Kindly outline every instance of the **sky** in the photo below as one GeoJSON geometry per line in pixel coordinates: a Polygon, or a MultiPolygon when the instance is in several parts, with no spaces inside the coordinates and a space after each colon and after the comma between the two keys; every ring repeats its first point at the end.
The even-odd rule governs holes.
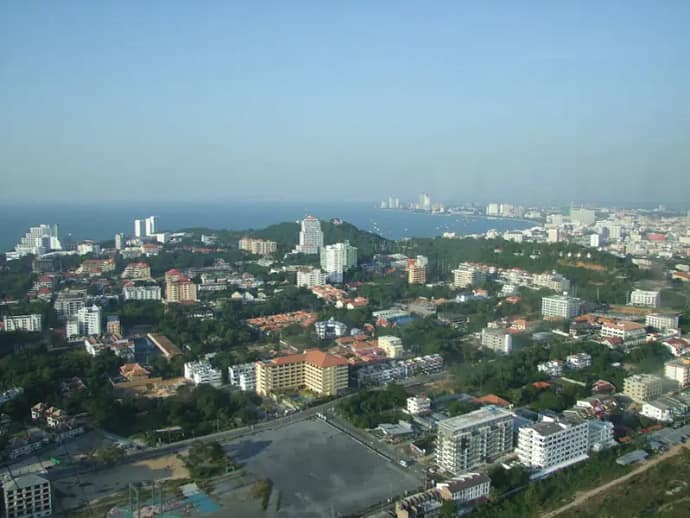
{"type": "Polygon", "coordinates": [[[442,200],[528,202],[686,202],[690,186],[690,1],[675,1],[391,1],[198,1],[133,1],[99,2],[8,0],[0,3],[0,203],[166,200],[210,201],[265,200],[371,201],[391,195],[415,199],[422,190],[442,200]]]}

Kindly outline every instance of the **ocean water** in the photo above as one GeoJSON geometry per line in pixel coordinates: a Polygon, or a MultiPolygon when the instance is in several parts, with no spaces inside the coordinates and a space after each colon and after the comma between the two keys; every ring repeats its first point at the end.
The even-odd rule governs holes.
{"type": "Polygon", "coordinates": [[[159,231],[172,231],[184,228],[197,227],[240,230],[262,228],[274,223],[299,220],[310,213],[322,219],[341,218],[361,228],[391,239],[400,239],[404,237],[434,237],[446,232],[465,234],[483,233],[491,229],[502,231],[528,228],[533,224],[522,221],[448,215],[437,215],[400,211],[381,210],[367,203],[343,203],[339,204],[307,203],[228,202],[224,203],[191,203],[93,204],[75,205],[47,204],[30,206],[5,204],[0,206],[0,250],[10,250],[30,227],[43,223],[60,225],[60,237],[71,234],[75,240],[88,239],[101,240],[112,239],[115,233],[133,234],[133,219],[156,215],[159,219],[159,231]]]}

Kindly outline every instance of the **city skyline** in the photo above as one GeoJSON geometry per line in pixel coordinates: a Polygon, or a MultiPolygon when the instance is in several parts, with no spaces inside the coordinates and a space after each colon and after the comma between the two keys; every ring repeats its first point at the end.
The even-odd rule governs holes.
{"type": "Polygon", "coordinates": [[[0,174],[4,181],[0,202],[98,199],[102,201],[186,199],[193,200],[377,200],[395,190],[398,197],[413,198],[421,191],[451,199],[505,199],[509,202],[561,200],[679,203],[690,186],[689,43],[683,32],[690,5],[670,1],[664,10],[638,1],[564,5],[537,2],[521,6],[459,3],[353,4],[338,7],[298,2],[265,6],[209,4],[203,11],[179,4],[150,3],[145,6],[69,2],[56,12],[43,3],[4,5],[0,23],[3,58],[0,74],[3,79],[0,174]]]}

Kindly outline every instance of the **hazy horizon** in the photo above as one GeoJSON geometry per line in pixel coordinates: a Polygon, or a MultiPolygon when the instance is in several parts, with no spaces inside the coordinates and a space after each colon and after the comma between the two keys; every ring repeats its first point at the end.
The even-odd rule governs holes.
{"type": "Polygon", "coordinates": [[[305,2],[224,3],[134,2],[11,2],[0,6],[0,203],[209,201],[216,203],[264,201],[303,202],[347,201],[372,203],[388,195],[413,200],[423,191],[442,201],[542,203],[684,204],[690,189],[690,39],[686,35],[690,4],[679,0],[660,3],[633,1],[554,3],[389,2],[336,4],[305,2]]]}

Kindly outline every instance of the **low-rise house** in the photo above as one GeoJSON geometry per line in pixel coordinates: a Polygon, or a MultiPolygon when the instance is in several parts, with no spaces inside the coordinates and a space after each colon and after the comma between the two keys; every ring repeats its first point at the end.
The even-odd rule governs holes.
{"type": "Polygon", "coordinates": [[[220,370],[213,368],[208,360],[200,360],[193,362],[188,362],[184,364],[184,378],[194,383],[195,385],[206,384],[216,387],[222,386],[222,374],[220,370]]]}
{"type": "Polygon", "coordinates": [[[589,354],[583,352],[581,353],[574,354],[566,357],[566,364],[568,368],[580,370],[590,367],[592,358],[589,354]]]}
{"type": "Polygon", "coordinates": [[[679,398],[664,396],[658,397],[660,398],[645,402],[640,414],[646,417],[659,421],[668,423],[674,421],[675,419],[687,416],[688,412],[688,406],[687,402],[679,398]]]}
{"type": "Polygon", "coordinates": [[[550,360],[550,361],[539,363],[537,366],[537,370],[546,374],[551,377],[558,377],[562,376],[564,363],[562,360],[550,360]]]}

